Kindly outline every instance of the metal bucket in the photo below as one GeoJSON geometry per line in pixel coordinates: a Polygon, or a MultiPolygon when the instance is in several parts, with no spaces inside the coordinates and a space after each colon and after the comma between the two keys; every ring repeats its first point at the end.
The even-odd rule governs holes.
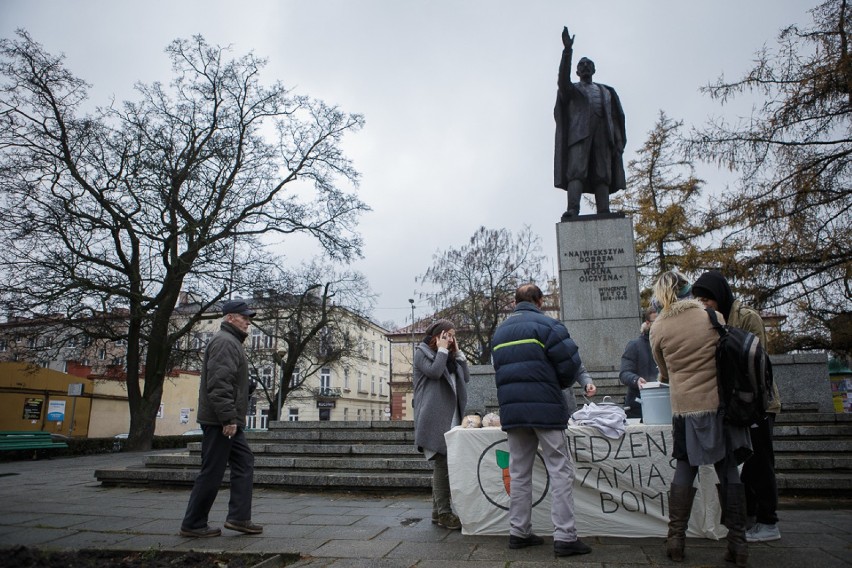
{"type": "Polygon", "coordinates": [[[642,422],[645,424],[660,424],[667,425],[672,423],[672,414],[670,398],[670,390],[668,386],[661,385],[655,388],[646,388],[641,390],[641,397],[637,399],[642,404],[642,422]]]}

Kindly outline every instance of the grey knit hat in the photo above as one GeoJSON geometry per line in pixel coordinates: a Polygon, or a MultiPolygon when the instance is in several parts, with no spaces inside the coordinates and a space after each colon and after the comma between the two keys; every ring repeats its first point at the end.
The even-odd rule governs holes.
{"type": "Polygon", "coordinates": [[[435,336],[440,334],[441,332],[450,330],[451,329],[455,329],[455,325],[449,320],[445,319],[439,319],[430,324],[427,328],[425,333],[429,336],[435,336]]]}

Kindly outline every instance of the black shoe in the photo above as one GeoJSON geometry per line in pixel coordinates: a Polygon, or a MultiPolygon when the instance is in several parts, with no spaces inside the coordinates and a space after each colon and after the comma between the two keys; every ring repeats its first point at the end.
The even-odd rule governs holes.
{"type": "Polygon", "coordinates": [[[591,548],[586,545],[578,539],[572,542],[560,541],[554,541],[554,551],[556,556],[566,556],[586,554],[591,553],[591,548]]]}
{"type": "Polygon", "coordinates": [[[207,525],[203,527],[194,529],[190,528],[181,527],[180,531],[180,535],[186,537],[203,538],[221,536],[221,529],[211,527],[207,525]]]}
{"type": "Polygon", "coordinates": [[[246,521],[233,521],[229,520],[224,523],[225,528],[247,534],[261,534],[263,531],[263,526],[255,524],[250,520],[246,521]]]}
{"type": "Polygon", "coordinates": [[[509,549],[519,549],[534,546],[542,545],[544,541],[542,538],[534,534],[529,534],[531,535],[525,538],[513,535],[510,535],[509,540],[509,549]]]}

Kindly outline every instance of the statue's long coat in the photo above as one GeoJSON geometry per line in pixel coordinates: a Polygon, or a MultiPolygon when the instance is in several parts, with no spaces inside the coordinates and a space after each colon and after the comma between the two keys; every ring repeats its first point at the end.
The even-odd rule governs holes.
{"type": "MultiPolygon", "coordinates": [[[[559,87],[554,112],[556,127],[554,162],[554,186],[567,190],[568,182],[575,179],[585,180],[589,163],[588,154],[577,160],[568,160],[568,147],[581,143],[589,136],[590,111],[588,98],[569,79],[572,51],[565,49],[560,63],[558,83],[559,87]]],[[[610,153],[611,175],[609,191],[613,193],[626,187],[626,178],[623,165],[622,155],[626,140],[625,117],[620,101],[614,89],[606,85],[596,84],[600,88],[604,103],[606,133],[610,153]]],[[[594,193],[594,188],[584,187],[585,193],[594,193]]]]}

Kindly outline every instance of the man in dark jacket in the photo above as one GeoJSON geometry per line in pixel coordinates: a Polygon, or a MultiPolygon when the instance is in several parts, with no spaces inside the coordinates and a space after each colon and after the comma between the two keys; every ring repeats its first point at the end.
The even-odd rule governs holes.
{"type": "Polygon", "coordinates": [[[510,458],[510,529],[509,548],[515,549],[543,544],[543,540],[532,532],[531,516],[532,502],[532,470],[538,445],[542,447],[542,457],[551,478],[551,515],[554,528],[554,551],[558,557],[588,553],[592,550],[577,538],[574,516],[573,489],[574,469],[565,438],[568,416],[565,398],[561,390],[571,384],[581,363],[576,345],[562,323],[542,313],[543,293],[535,284],[524,284],[516,291],[514,312],[496,329],[493,339],[493,357],[502,430],[506,431],[510,458]]]}
{"type": "Polygon", "coordinates": [[[251,319],[255,314],[243,300],[228,300],[222,307],[224,318],[219,331],[210,341],[206,348],[201,371],[197,420],[201,425],[203,433],[201,457],[201,469],[195,481],[180,532],[183,537],[212,537],[221,535],[221,530],[208,526],[208,516],[223,479],[226,467],[230,465],[230,495],[228,515],[224,524],[225,528],[249,534],[262,534],[263,528],[251,521],[251,513],[254,458],[243,432],[249,401],[250,392],[247,359],[243,345],[251,319]]]}
{"type": "Polygon", "coordinates": [[[658,369],[652,354],[649,339],[649,333],[651,325],[656,317],[656,309],[647,308],[639,337],[629,342],[621,359],[619,379],[622,384],[628,387],[624,405],[628,407],[626,414],[628,418],[642,418],[642,408],[639,400],[641,386],[647,382],[656,380],[658,373],[658,369]]]}

